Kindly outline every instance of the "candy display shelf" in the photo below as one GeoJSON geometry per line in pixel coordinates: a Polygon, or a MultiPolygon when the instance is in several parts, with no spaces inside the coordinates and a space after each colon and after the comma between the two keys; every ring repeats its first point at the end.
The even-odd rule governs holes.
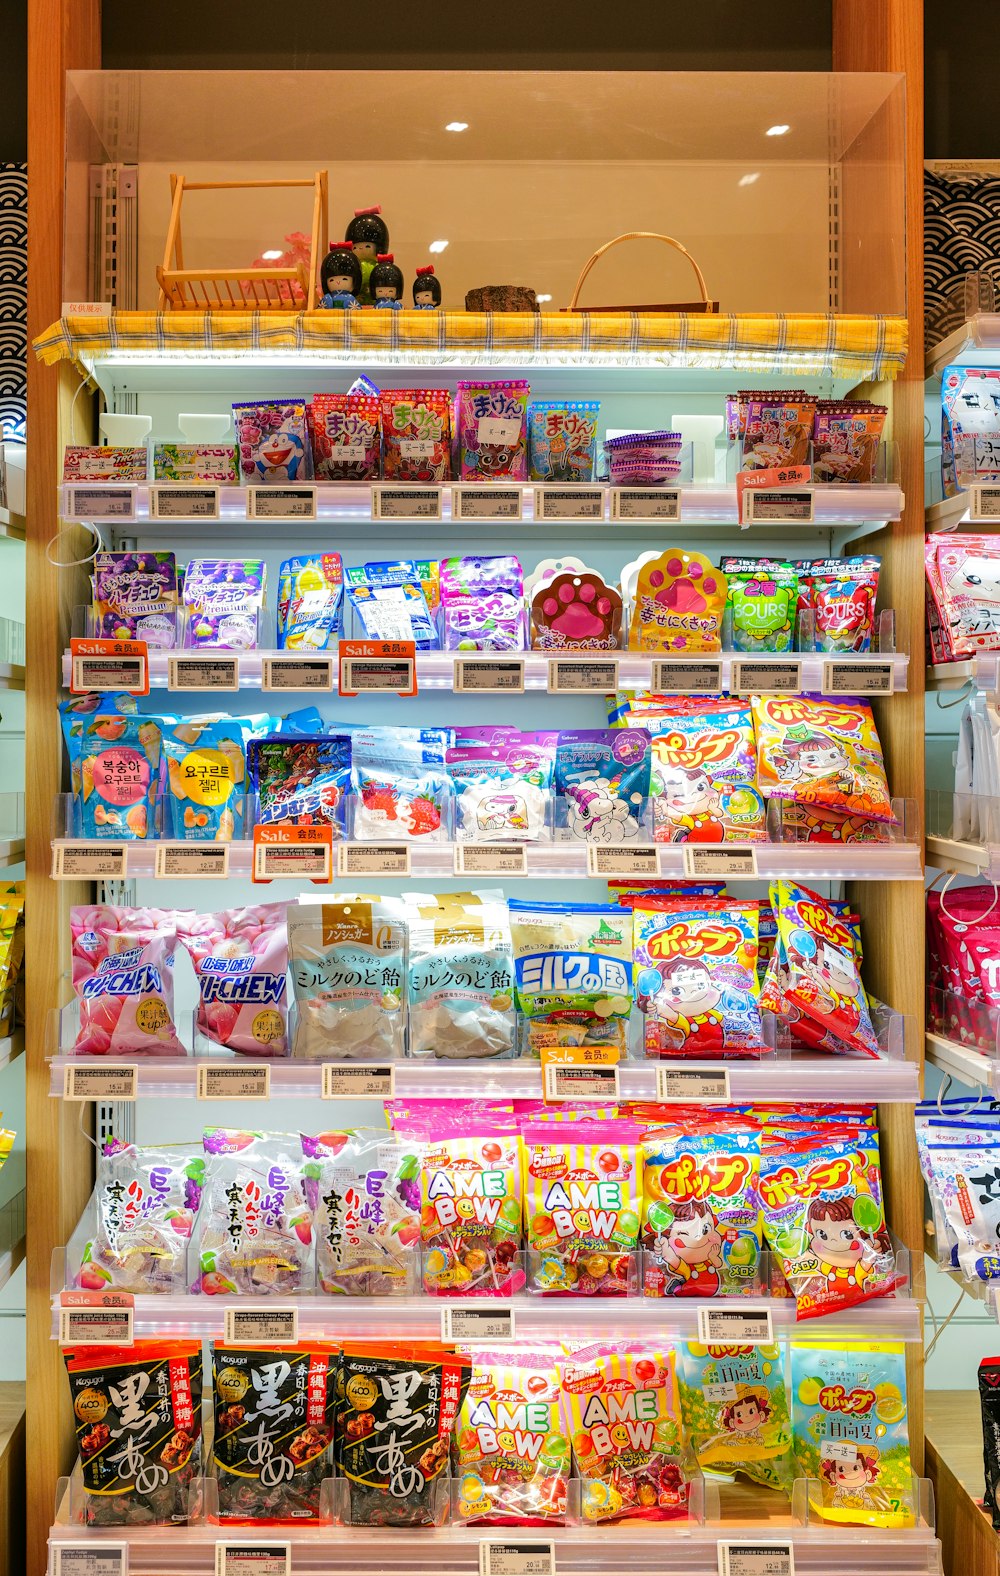
{"type": "Polygon", "coordinates": [[[925,686],[928,690],[944,690],[955,689],[968,685],[980,692],[995,694],[1000,683],[1000,653],[993,652],[981,654],[972,659],[949,663],[928,665],[926,669],[925,686]]]}
{"type": "Polygon", "coordinates": [[[959,875],[992,879],[994,872],[1000,873],[1000,846],[977,843],[933,835],[926,837],[926,863],[936,869],[959,875]]]}
{"type": "Polygon", "coordinates": [[[1000,1095],[1000,1059],[996,1053],[992,1056],[983,1051],[930,1031],[926,1035],[926,1060],[942,1072],[963,1084],[982,1088],[1000,1095]]]}
{"type": "Polygon", "coordinates": [[[924,361],[927,379],[939,378],[944,368],[953,363],[969,366],[995,366],[1000,358],[1000,314],[977,314],[939,342],[929,348],[924,361]]]}
{"type": "Polygon", "coordinates": [[[942,498],[925,508],[925,520],[929,530],[938,532],[956,529],[967,521],[970,498],[967,492],[963,491],[951,497],[942,498]]]}

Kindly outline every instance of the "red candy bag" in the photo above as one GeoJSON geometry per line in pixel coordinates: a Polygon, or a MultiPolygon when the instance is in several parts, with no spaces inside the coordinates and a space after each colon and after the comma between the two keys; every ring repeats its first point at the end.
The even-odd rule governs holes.
{"type": "Polygon", "coordinates": [[[202,915],[191,912],[178,913],[178,936],[192,959],[199,985],[198,1030],[210,1041],[241,1054],[259,1057],[276,1057],[288,1055],[286,1019],[287,934],[284,903],[278,902],[202,915]]]}
{"type": "Polygon", "coordinates": [[[165,910],[98,905],[71,909],[73,986],[80,1003],[80,1026],[73,1049],[80,1055],[138,1055],[185,1056],[173,1019],[173,969],[176,940],[175,916],[165,910]]]}

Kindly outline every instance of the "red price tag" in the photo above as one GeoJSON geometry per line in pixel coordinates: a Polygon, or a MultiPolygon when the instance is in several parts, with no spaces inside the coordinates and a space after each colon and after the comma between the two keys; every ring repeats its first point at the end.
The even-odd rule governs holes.
{"type": "Polygon", "coordinates": [[[744,519],[743,502],[744,492],[748,489],[756,488],[772,490],[782,488],[792,488],[810,484],[812,477],[811,466],[795,466],[773,467],[738,472],[736,480],[738,521],[742,523],[744,519]]]}
{"type": "Polygon", "coordinates": [[[118,639],[93,639],[71,638],[71,693],[80,694],[94,692],[126,692],[133,695],[149,694],[148,650],[146,641],[118,639]]]}
{"type": "Polygon", "coordinates": [[[331,881],[333,868],[333,838],[331,825],[299,826],[283,823],[255,826],[253,835],[252,881],[266,884],[278,876],[310,880],[318,884],[331,881]]]}
{"type": "Polygon", "coordinates": [[[403,696],[416,695],[415,643],[411,641],[340,641],[338,649],[339,690],[341,696],[352,697],[362,693],[396,693],[403,696]]]}

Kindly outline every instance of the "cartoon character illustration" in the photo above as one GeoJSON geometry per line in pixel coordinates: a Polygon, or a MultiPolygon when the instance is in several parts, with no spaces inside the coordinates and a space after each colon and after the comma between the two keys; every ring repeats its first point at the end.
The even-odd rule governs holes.
{"type": "Polygon", "coordinates": [[[657,819],[671,827],[670,842],[696,841],[713,843],[724,841],[725,831],[721,813],[723,800],[704,767],[665,766],[655,775],[659,791],[654,801],[657,819]]]}
{"type": "Polygon", "coordinates": [[[572,835],[586,841],[605,844],[620,843],[638,835],[638,821],[630,814],[628,804],[612,791],[612,784],[606,778],[596,777],[579,784],[568,787],[566,792],[568,825],[572,835]]]}
{"type": "Polygon", "coordinates": [[[829,1286],[844,1291],[850,1287],[862,1288],[867,1280],[878,1267],[877,1261],[880,1256],[891,1251],[891,1244],[884,1230],[873,1233],[863,1230],[854,1219],[854,1199],[846,1197],[835,1200],[817,1198],[810,1207],[806,1221],[809,1245],[829,1286]]]}
{"type": "Polygon", "coordinates": [[[1000,566],[996,559],[980,554],[962,553],[954,569],[943,577],[947,605],[951,614],[950,625],[966,638],[990,636],[1000,629],[1000,566]]]}
{"type": "Polygon", "coordinates": [[[722,1432],[737,1436],[745,1442],[764,1443],[763,1430],[771,1415],[771,1402],[767,1388],[762,1385],[743,1384],[736,1385],[736,1398],[722,1407],[719,1413],[719,1422],[722,1432]]]}
{"type": "Polygon", "coordinates": [[[818,1010],[827,1015],[837,1012],[840,1026],[837,1032],[845,1032],[854,1033],[861,1022],[861,983],[856,970],[840,948],[829,942],[820,941],[813,952],[811,947],[801,949],[793,943],[789,948],[789,962],[809,980],[815,989],[815,1004],[818,1010]]]}
{"type": "Polygon", "coordinates": [[[262,443],[258,451],[258,460],[262,467],[261,480],[268,482],[291,480],[297,478],[304,452],[303,443],[297,434],[283,427],[276,431],[262,443]]]}
{"type": "Polygon", "coordinates": [[[723,994],[712,982],[707,964],[698,958],[676,957],[660,968],[662,985],[655,997],[655,1013],[681,1036],[681,1047],[687,1055],[720,1053],[724,1047],[723,1015],[718,1009],[723,994]]]}
{"type": "Polygon", "coordinates": [[[880,1475],[878,1464],[880,1453],[875,1445],[867,1444],[858,1447],[856,1457],[852,1460],[826,1458],[821,1463],[821,1471],[824,1482],[834,1489],[833,1506],[874,1508],[875,1498],[869,1491],[880,1475]]]}
{"type": "Polygon", "coordinates": [[[816,729],[802,727],[789,729],[776,757],[776,762],[788,779],[805,783],[824,782],[844,793],[851,793],[854,788],[854,776],[846,750],[830,736],[816,729]]]}
{"type": "Polygon", "coordinates": [[[722,1239],[711,1207],[702,1200],[690,1199],[673,1204],[674,1219],[668,1231],[656,1237],[654,1243],[655,1252],[669,1268],[672,1276],[665,1288],[665,1295],[709,1297],[719,1295],[722,1239]]]}
{"type": "Polygon", "coordinates": [[[480,830],[501,830],[507,828],[520,831],[527,831],[528,823],[527,807],[523,798],[513,793],[489,795],[480,800],[476,810],[476,824],[480,830]]]}
{"type": "Polygon", "coordinates": [[[509,475],[514,454],[511,446],[494,443],[480,443],[476,452],[478,472],[488,476],[509,475]]]}

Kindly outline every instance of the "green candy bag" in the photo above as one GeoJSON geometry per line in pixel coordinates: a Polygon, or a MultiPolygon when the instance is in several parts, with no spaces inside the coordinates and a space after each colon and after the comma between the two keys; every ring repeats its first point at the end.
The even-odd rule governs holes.
{"type": "Polygon", "coordinates": [[[728,579],[728,610],[731,616],[733,649],[738,652],[784,652],[792,649],[798,596],[798,574],[791,564],[776,560],[724,557],[719,567],[728,579]]]}

